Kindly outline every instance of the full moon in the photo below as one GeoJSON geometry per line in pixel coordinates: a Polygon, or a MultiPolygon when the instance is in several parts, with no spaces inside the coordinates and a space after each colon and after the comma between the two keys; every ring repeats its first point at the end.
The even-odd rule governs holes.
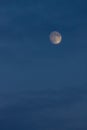
{"type": "Polygon", "coordinates": [[[56,45],[60,43],[62,39],[62,37],[60,33],[56,31],[54,31],[50,33],[50,41],[54,44],[56,45]]]}

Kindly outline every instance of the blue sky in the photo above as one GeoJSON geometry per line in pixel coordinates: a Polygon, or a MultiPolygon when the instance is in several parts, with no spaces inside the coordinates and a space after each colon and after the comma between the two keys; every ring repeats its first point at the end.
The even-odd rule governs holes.
{"type": "Polygon", "coordinates": [[[57,130],[87,130],[87,35],[87,1],[76,0],[56,0],[52,1],[52,0],[45,1],[41,0],[29,0],[8,1],[4,0],[5,1],[0,1],[0,130],[21,130],[57,130]],[[59,31],[62,35],[62,41],[60,45],[56,46],[50,43],[49,38],[50,32],[55,30],[59,31]]]}

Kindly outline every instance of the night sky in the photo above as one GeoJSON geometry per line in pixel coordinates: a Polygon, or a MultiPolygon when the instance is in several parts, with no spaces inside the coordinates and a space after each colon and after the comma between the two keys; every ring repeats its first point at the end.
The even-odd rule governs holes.
{"type": "Polygon", "coordinates": [[[0,3],[0,130],[87,130],[87,0],[14,0],[1,0],[0,3]],[[50,42],[49,37],[50,32],[55,30],[60,32],[62,35],[62,42],[58,45],[54,45],[50,42]]]}

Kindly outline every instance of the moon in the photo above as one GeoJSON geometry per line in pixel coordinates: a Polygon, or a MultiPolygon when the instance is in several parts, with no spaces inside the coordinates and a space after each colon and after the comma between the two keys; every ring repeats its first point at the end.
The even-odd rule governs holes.
{"type": "Polygon", "coordinates": [[[50,41],[54,44],[56,45],[60,43],[62,39],[62,37],[60,33],[56,31],[52,31],[54,32],[51,32],[49,38],[50,36],[50,41]]]}

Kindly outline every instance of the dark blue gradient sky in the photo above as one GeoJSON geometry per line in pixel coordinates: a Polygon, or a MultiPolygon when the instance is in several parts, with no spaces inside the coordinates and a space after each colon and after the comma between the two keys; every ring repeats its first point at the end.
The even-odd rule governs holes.
{"type": "Polygon", "coordinates": [[[15,1],[9,0],[1,0],[0,3],[0,130],[87,130],[87,0],[38,0],[19,0],[15,1]],[[58,46],[52,45],[49,40],[49,33],[54,30],[58,30],[62,35],[63,38],[61,44],[58,46]]]}

